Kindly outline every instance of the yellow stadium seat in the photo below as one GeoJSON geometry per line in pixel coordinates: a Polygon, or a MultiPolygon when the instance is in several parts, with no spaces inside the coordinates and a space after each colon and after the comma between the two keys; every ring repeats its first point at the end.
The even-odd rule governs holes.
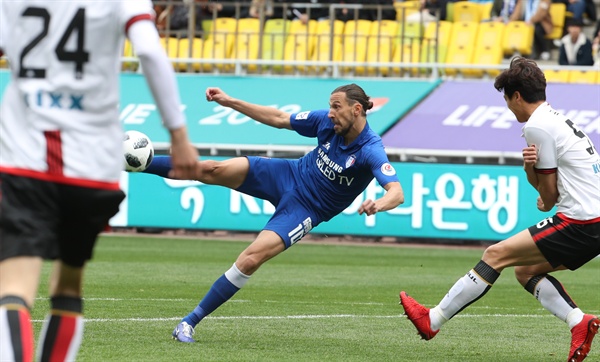
{"type": "Polygon", "coordinates": [[[566,13],[566,5],[563,3],[555,3],[553,2],[550,6],[550,15],[552,19],[553,29],[551,33],[546,35],[546,39],[560,39],[563,35],[563,31],[565,23],[566,13]]]}
{"type": "Polygon", "coordinates": [[[482,14],[481,13],[481,8],[479,4],[474,2],[466,1],[460,1],[454,3],[453,10],[453,22],[480,22],[482,14]]]}
{"type": "Polygon", "coordinates": [[[396,11],[396,20],[403,22],[407,17],[420,11],[420,1],[394,1],[394,7],[396,11]]]}
{"type": "MultiPolygon", "coordinates": [[[[193,38],[190,46],[190,38],[183,38],[179,40],[178,54],[177,59],[186,58],[201,59],[203,56],[203,40],[200,38],[193,38]]],[[[190,69],[194,71],[200,71],[201,67],[200,62],[195,62],[191,64],[179,62],[178,65],[178,69],[181,71],[187,71],[190,69]]]]}
{"type": "MultiPolygon", "coordinates": [[[[475,45],[475,52],[473,56],[472,63],[478,65],[498,65],[502,63],[503,57],[503,53],[502,48],[498,46],[502,41],[504,33],[505,27],[504,23],[500,22],[483,22],[479,24],[475,45]]],[[[497,76],[501,70],[495,69],[490,69],[486,70],[478,69],[470,69],[465,71],[465,74],[480,77],[485,73],[491,76],[497,76]]]]}
{"type": "MultiPolygon", "coordinates": [[[[233,51],[232,52],[232,58],[242,60],[257,60],[258,58],[261,24],[259,19],[255,18],[242,18],[238,20],[237,27],[237,33],[233,51]]],[[[256,69],[256,65],[242,66],[247,69],[256,69]]]]}
{"type": "Polygon", "coordinates": [[[552,70],[546,69],[548,70],[544,70],[544,73],[547,83],[567,83],[569,79],[569,71],[563,70],[552,70]]]}
{"type": "Polygon", "coordinates": [[[425,34],[422,43],[420,59],[421,63],[444,63],[446,59],[449,42],[454,23],[447,21],[440,21],[438,22],[430,22],[425,28],[425,34]]]}
{"type": "MultiPolygon", "coordinates": [[[[203,54],[203,58],[216,60],[225,59],[230,59],[235,40],[236,24],[236,19],[224,17],[212,21],[210,34],[204,39],[203,54]]],[[[205,62],[202,67],[206,71],[212,71],[215,67],[218,69],[224,69],[224,64],[213,64],[205,62]]]]}
{"type": "Polygon", "coordinates": [[[487,20],[491,18],[491,12],[493,5],[493,1],[487,1],[489,2],[479,3],[477,4],[480,6],[481,20],[487,20]]]}
{"type": "MultiPolygon", "coordinates": [[[[299,20],[293,20],[290,25],[289,34],[285,43],[283,57],[284,61],[303,61],[310,60],[313,53],[316,40],[317,20],[309,20],[305,25],[299,20]]],[[[296,70],[303,72],[307,68],[304,66],[294,66],[285,64],[284,67],[284,72],[290,72],[296,70]]]]}
{"type": "Polygon", "coordinates": [[[598,77],[600,77],[600,71],[592,70],[588,71],[580,70],[572,70],[568,72],[568,82],[571,83],[590,84],[594,84],[598,83],[598,77]]]}
{"type": "Polygon", "coordinates": [[[512,55],[517,52],[518,53],[526,56],[531,54],[533,43],[533,35],[534,31],[533,26],[529,25],[522,21],[511,21],[506,24],[504,34],[504,38],[502,44],[504,55],[512,55]]]}
{"type": "MultiPolygon", "coordinates": [[[[331,20],[320,20],[317,24],[317,28],[315,38],[315,48],[311,60],[316,61],[341,61],[342,37],[344,29],[344,22],[340,20],[333,20],[333,32],[332,29],[332,24],[331,20]]],[[[314,67],[313,69],[317,71],[322,71],[325,67],[314,67]]]]}
{"type": "MultiPolygon", "coordinates": [[[[123,51],[122,56],[123,54],[123,57],[131,58],[135,57],[135,54],[131,43],[129,39],[125,39],[123,51]]],[[[126,61],[122,62],[122,69],[125,70],[129,70],[133,71],[137,70],[138,66],[138,62],[129,61],[126,61]]],[[[1,60],[0,63],[0,67],[4,68],[6,64],[6,60],[1,60]]]]}
{"type": "MultiPolygon", "coordinates": [[[[473,22],[455,22],[452,28],[452,31],[445,63],[448,64],[471,64],[475,49],[475,42],[479,25],[479,23],[473,22]]],[[[448,75],[453,75],[457,73],[457,69],[449,67],[445,70],[448,75]]],[[[465,72],[462,70],[458,70],[460,73],[465,72]]]]}
{"type": "MultiPolygon", "coordinates": [[[[283,58],[284,47],[286,39],[288,35],[291,21],[280,19],[270,19],[265,22],[265,26],[263,31],[262,46],[262,51],[261,58],[264,60],[277,60],[281,61],[283,58]]],[[[281,66],[264,66],[263,69],[271,69],[277,71],[281,70],[281,66]]]]}
{"type": "MultiPolygon", "coordinates": [[[[347,21],[344,29],[342,49],[342,61],[347,62],[363,62],[366,60],[367,46],[367,39],[369,35],[372,23],[370,20],[358,19],[360,20],[353,20],[347,21]]],[[[350,71],[352,67],[344,67],[343,71],[350,71]]]]}
{"type": "MultiPolygon", "coordinates": [[[[421,54],[421,43],[416,40],[410,43],[405,43],[402,45],[398,45],[396,46],[392,60],[393,63],[401,63],[418,64],[420,60],[421,54]]],[[[393,73],[402,73],[409,72],[413,75],[416,75],[419,71],[419,67],[401,67],[395,66],[391,68],[393,73]]]]}
{"type": "Polygon", "coordinates": [[[171,61],[173,65],[175,69],[179,63],[175,60],[177,59],[179,54],[178,53],[179,41],[177,38],[167,37],[161,37],[160,40],[161,45],[166,52],[168,57],[171,61]]]}
{"type": "MultiPolygon", "coordinates": [[[[395,45],[398,33],[398,22],[393,20],[382,20],[378,22],[373,22],[368,38],[367,45],[368,52],[367,55],[367,62],[372,63],[380,62],[381,63],[386,63],[391,61],[394,55],[395,45]]],[[[377,68],[371,66],[366,69],[371,74],[375,73],[378,68],[384,75],[388,74],[389,66],[386,66],[377,68]]],[[[362,69],[357,69],[357,73],[362,74],[362,69]]]]}

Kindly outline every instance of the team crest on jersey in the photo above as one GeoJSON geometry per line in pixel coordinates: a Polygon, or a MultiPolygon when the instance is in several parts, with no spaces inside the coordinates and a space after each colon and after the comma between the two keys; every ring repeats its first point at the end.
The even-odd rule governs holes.
{"type": "Polygon", "coordinates": [[[326,142],[326,143],[322,145],[325,150],[329,150],[330,148],[330,142],[326,142]]]}
{"type": "Polygon", "coordinates": [[[394,168],[393,167],[390,163],[384,163],[381,167],[381,171],[383,174],[387,176],[391,176],[395,174],[396,173],[394,168]]]}
{"type": "Polygon", "coordinates": [[[298,113],[297,112],[295,119],[298,120],[305,120],[307,119],[310,112],[311,111],[306,111],[298,113]]]}
{"type": "Polygon", "coordinates": [[[355,163],[356,159],[355,155],[350,155],[346,160],[346,161],[345,165],[346,169],[350,167],[355,163]]]}

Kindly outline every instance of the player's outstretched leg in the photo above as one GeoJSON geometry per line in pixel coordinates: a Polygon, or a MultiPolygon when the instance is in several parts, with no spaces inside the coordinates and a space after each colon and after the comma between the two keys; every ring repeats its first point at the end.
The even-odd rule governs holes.
{"type": "Polygon", "coordinates": [[[428,340],[432,339],[439,331],[439,329],[435,331],[431,330],[430,310],[417,302],[416,300],[409,296],[404,291],[400,291],[400,302],[402,305],[408,318],[416,328],[419,334],[423,339],[428,340]]]}
{"type": "Polygon", "coordinates": [[[597,334],[600,327],[600,319],[593,315],[586,314],[581,322],[571,329],[572,338],[571,341],[571,345],[568,362],[579,362],[584,360],[587,356],[591,348],[593,338],[597,334]]]}

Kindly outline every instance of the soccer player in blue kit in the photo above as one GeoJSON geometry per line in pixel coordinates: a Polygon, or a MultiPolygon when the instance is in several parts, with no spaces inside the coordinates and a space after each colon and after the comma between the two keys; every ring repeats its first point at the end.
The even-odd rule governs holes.
{"type": "MultiPolygon", "coordinates": [[[[365,200],[358,209],[359,214],[370,215],[395,208],[404,201],[403,191],[395,171],[389,162],[380,137],[370,129],[366,119],[366,111],[372,108],[373,104],[362,88],[353,83],[336,88],[331,94],[328,109],[290,114],[274,108],[250,103],[231,97],[218,88],[207,88],[206,99],[235,110],[255,120],[272,127],[293,130],[306,137],[317,137],[318,147],[299,159],[294,160],[259,157],[239,157],[220,162],[208,160],[198,161],[200,165],[197,180],[207,184],[221,185],[255,197],[267,200],[276,207],[275,212],[258,236],[238,257],[233,266],[217,279],[197,307],[178,324],[172,334],[173,338],[181,342],[193,342],[194,327],[205,317],[232,297],[264,263],[295,244],[313,228],[339,214],[353,202],[364,190],[374,177],[386,191],[381,198],[374,200],[365,200]]],[[[168,177],[170,157],[156,157],[146,172],[168,177]]]]}

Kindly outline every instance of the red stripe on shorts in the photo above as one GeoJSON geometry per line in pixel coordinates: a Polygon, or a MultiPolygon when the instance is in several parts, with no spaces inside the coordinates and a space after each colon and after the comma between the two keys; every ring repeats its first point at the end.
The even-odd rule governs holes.
{"type": "Polygon", "coordinates": [[[537,241],[563,229],[569,225],[569,222],[564,220],[559,220],[562,221],[557,224],[552,224],[554,227],[546,229],[532,236],[535,243],[537,241]]]}

